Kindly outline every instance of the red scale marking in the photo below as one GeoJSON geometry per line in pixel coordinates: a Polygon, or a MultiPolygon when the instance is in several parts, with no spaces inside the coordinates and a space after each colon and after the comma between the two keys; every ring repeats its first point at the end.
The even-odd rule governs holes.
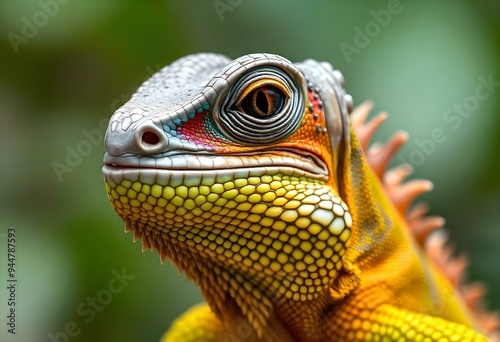
{"type": "Polygon", "coordinates": [[[202,111],[204,112],[197,113],[193,119],[189,119],[188,121],[181,124],[176,130],[179,136],[183,139],[198,145],[207,146],[205,147],[223,146],[226,142],[219,137],[212,133],[208,131],[206,123],[206,117],[208,113],[207,111],[202,111]]]}
{"type": "Polygon", "coordinates": [[[322,111],[321,107],[320,109],[318,102],[319,104],[320,100],[319,95],[313,91],[309,91],[308,94],[309,101],[314,105],[314,109],[312,112],[322,111]],[[315,95],[317,95],[317,99],[314,98],[315,95]]]}

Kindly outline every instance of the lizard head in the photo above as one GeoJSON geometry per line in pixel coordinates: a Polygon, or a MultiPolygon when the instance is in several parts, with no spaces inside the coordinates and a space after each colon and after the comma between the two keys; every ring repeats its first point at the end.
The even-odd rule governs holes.
{"type": "Polygon", "coordinates": [[[168,258],[198,284],[215,313],[224,314],[221,306],[232,300],[257,329],[264,324],[274,305],[268,298],[305,302],[316,298],[327,290],[340,297],[347,283],[344,275],[350,271],[344,256],[352,233],[352,218],[343,195],[343,175],[350,134],[348,115],[351,99],[344,91],[342,75],[328,64],[310,60],[295,64],[275,54],[251,54],[232,61],[221,55],[199,54],[185,57],[164,68],[143,84],[127,103],[113,114],[106,135],[106,151],[103,170],[108,196],[114,209],[137,238],[142,238],[143,249],[154,248],[160,253],[161,260],[168,258]]]}

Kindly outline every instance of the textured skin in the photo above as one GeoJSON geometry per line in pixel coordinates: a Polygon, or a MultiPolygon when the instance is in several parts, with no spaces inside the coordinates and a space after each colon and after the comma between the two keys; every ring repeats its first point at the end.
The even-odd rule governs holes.
{"type": "Polygon", "coordinates": [[[232,61],[221,55],[199,54],[185,57],[162,70],[145,83],[129,101],[112,116],[107,133],[104,173],[108,196],[114,209],[138,239],[142,239],[143,249],[155,248],[163,261],[167,257],[199,285],[208,303],[192,309],[179,318],[161,341],[487,341],[473,328],[474,324],[452,284],[429,260],[412,235],[396,203],[381,183],[379,168],[370,166],[349,122],[350,97],[344,93],[342,75],[328,64],[309,60],[295,65],[280,56],[265,54],[248,55],[232,61]]]}

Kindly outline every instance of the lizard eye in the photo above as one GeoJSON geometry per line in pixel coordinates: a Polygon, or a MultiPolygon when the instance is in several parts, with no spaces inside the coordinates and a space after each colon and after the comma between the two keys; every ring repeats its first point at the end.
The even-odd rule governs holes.
{"type": "Polygon", "coordinates": [[[239,110],[257,118],[263,118],[272,116],[278,114],[283,108],[287,99],[291,96],[285,87],[270,81],[265,81],[263,82],[257,82],[247,87],[250,89],[245,89],[237,102],[237,107],[239,110]]]}
{"type": "Polygon", "coordinates": [[[223,93],[216,103],[212,116],[215,124],[222,135],[231,140],[238,143],[255,146],[275,143],[288,137],[298,128],[303,117],[305,103],[300,75],[292,75],[279,68],[268,66],[249,70],[244,74],[235,79],[229,87],[227,93],[223,93]]]}

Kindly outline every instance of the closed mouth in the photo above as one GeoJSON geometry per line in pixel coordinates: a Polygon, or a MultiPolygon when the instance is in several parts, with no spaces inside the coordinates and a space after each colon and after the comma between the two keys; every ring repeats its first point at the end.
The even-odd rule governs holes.
{"type": "Polygon", "coordinates": [[[273,169],[278,168],[293,169],[297,170],[299,174],[306,174],[310,175],[314,178],[322,179],[328,176],[328,170],[324,162],[312,154],[307,152],[288,149],[269,152],[264,151],[252,152],[237,154],[213,155],[206,152],[201,153],[185,152],[173,153],[170,151],[167,156],[160,155],[148,156],[138,156],[130,154],[125,154],[121,156],[112,156],[107,153],[104,158],[104,162],[108,170],[129,169],[143,170],[150,169],[170,171],[189,171],[228,170],[272,168],[273,169]]]}
{"type": "Polygon", "coordinates": [[[194,182],[201,177],[206,179],[221,178],[228,179],[245,178],[253,176],[272,175],[285,175],[297,177],[304,177],[321,181],[328,181],[328,169],[325,163],[317,157],[309,152],[295,149],[250,152],[239,154],[214,155],[207,152],[182,151],[177,154],[169,151],[167,156],[160,155],[148,156],[138,156],[130,154],[125,154],[121,156],[112,156],[106,153],[104,159],[103,173],[107,181],[118,183],[125,179],[132,181],[140,181],[144,183],[166,185],[175,182],[194,182]]]}

